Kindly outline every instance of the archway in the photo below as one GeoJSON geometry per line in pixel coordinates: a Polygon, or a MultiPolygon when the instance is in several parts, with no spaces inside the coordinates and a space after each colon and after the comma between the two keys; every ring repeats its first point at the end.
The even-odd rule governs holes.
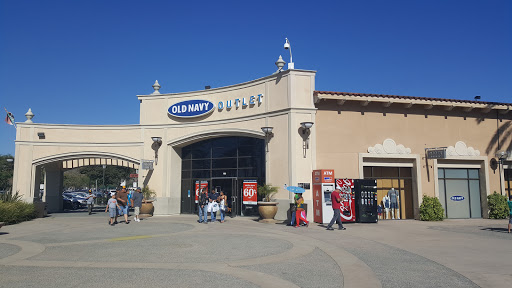
{"type": "Polygon", "coordinates": [[[64,190],[64,172],[73,169],[77,169],[88,166],[102,166],[103,170],[109,166],[118,166],[130,168],[134,171],[139,168],[139,160],[119,154],[114,153],[96,152],[82,152],[76,153],[59,154],[37,159],[32,162],[32,167],[33,171],[32,176],[33,197],[34,201],[42,201],[47,203],[48,212],[55,212],[64,211],[62,194],[64,190]]]}

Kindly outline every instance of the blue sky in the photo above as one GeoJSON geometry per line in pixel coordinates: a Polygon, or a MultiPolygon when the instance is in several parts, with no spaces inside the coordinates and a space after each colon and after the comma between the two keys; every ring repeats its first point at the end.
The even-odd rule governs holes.
{"type": "MultiPolygon", "coordinates": [[[[140,121],[137,94],[151,94],[154,81],[159,79],[162,93],[202,90],[205,85],[220,87],[248,81],[269,75],[276,70],[274,63],[281,54],[287,63],[290,55],[283,48],[285,36],[290,38],[296,69],[317,70],[316,90],[387,94],[472,100],[475,95],[482,95],[482,101],[512,102],[512,0],[473,1],[430,0],[404,1],[110,1],[99,0],[78,1],[0,0],[0,105],[14,114],[17,121],[24,122],[27,109],[32,108],[36,123],[84,124],[136,124],[140,121]]],[[[2,122],[0,126],[0,154],[14,154],[15,128],[2,122]]]]}

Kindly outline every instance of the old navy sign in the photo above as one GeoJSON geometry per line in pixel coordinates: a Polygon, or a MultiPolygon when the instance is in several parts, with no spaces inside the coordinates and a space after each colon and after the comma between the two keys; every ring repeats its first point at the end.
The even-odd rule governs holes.
{"type": "Polygon", "coordinates": [[[452,196],[450,199],[453,201],[462,201],[466,198],[463,196],[452,196]]]}
{"type": "Polygon", "coordinates": [[[168,108],[168,113],[173,116],[184,118],[189,118],[202,116],[209,113],[213,111],[215,105],[211,102],[206,100],[188,100],[184,101],[174,104],[168,108]]]}

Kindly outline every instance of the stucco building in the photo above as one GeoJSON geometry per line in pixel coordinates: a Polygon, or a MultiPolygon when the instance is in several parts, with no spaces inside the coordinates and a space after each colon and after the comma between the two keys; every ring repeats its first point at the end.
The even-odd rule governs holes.
{"type": "MultiPolygon", "coordinates": [[[[248,82],[231,86],[184,93],[161,93],[159,84],[155,82],[153,94],[137,96],[140,101],[140,125],[65,125],[30,123],[18,123],[15,154],[14,190],[23,194],[26,201],[33,201],[38,192],[42,166],[45,171],[45,199],[51,212],[61,210],[62,174],[65,170],[87,165],[119,165],[138,168],[139,186],[148,185],[157,192],[155,214],[165,215],[196,212],[194,192],[197,183],[225,190],[241,215],[253,215],[255,206],[242,203],[242,187],[244,182],[255,181],[259,184],[269,183],[280,188],[276,198],[280,208],[276,218],[284,220],[292,195],[282,186],[312,182],[313,169],[335,169],[335,178],[367,178],[378,179],[379,199],[392,187],[400,192],[401,218],[418,218],[422,194],[439,197],[449,218],[487,217],[486,196],[494,191],[504,194],[508,193],[512,176],[510,152],[497,162],[496,151],[511,151],[512,115],[509,111],[511,104],[385,95],[316,91],[315,72],[291,69],[248,82]],[[427,159],[425,149],[445,147],[446,157],[439,159],[427,159]],[[152,161],[153,170],[145,166],[152,161]]],[[[304,194],[307,203],[312,204],[311,189],[304,194]]],[[[309,214],[314,205],[308,205],[309,214]]]]}

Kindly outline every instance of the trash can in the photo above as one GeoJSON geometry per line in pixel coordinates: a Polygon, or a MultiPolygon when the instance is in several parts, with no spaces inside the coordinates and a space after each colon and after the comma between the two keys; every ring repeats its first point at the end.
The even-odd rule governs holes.
{"type": "Polygon", "coordinates": [[[48,213],[47,212],[47,203],[45,202],[33,202],[35,210],[36,218],[41,218],[46,217],[48,213]]]}

